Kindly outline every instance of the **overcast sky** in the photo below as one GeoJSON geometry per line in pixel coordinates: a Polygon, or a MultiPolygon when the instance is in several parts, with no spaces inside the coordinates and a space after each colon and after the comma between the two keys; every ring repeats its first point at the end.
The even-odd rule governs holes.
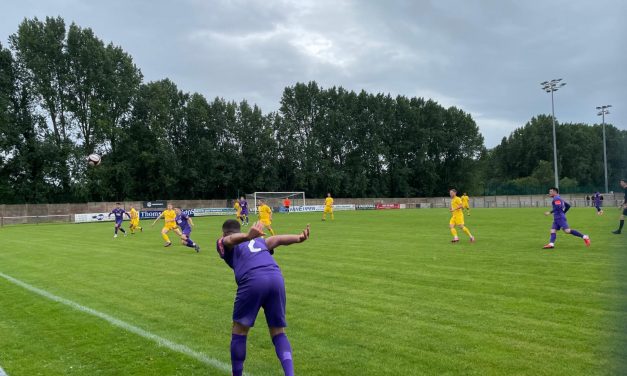
{"type": "Polygon", "coordinates": [[[505,136],[537,114],[551,112],[550,95],[541,91],[540,82],[561,77],[568,84],[555,95],[556,118],[563,122],[601,123],[594,107],[606,104],[614,105],[606,121],[627,130],[627,0],[527,0],[523,1],[475,0],[392,1],[290,0],[219,0],[145,1],[3,0],[0,6],[0,39],[4,46],[23,18],[59,16],[82,27],[91,27],[99,38],[123,47],[134,59],[147,81],[170,78],[184,91],[202,93],[210,100],[217,96],[238,101],[244,99],[257,104],[266,112],[277,110],[283,89],[298,82],[316,81],[323,87],[342,86],[348,89],[432,98],[444,106],[456,106],[472,114],[486,140],[486,146],[493,147],[505,136]]]}

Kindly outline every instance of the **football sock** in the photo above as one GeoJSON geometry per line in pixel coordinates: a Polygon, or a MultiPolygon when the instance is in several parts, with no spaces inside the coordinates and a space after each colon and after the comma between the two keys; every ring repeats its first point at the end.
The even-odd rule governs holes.
{"type": "Polygon", "coordinates": [[[273,344],[274,344],[277,356],[280,361],[284,371],[285,376],[293,376],[294,374],[291,345],[285,333],[281,333],[273,337],[272,340],[273,344]]]}
{"type": "Polygon", "coordinates": [[[331,213],[331,220],[334,220],[334,215],[335,214],[331,213]]]}
{"type": "Polygon", "coordinates": [[[135,229],[133,229],[135,228],[131,226],[129,227],[131,234],[134,234],[135,229]]]}
{"type": "Polygon", "coordinates": [[[276,235],[275,234],[275,231],[274,233],[273,229],[270,228],[268,229],[272,236],[276,235]]]}
{"type": "Polygon", "coordinates": [[[326,214],[327,213],[323,214],[322,219],[322,220],[326,220],[326,214]]]}
{"type": "Polygon", "coordinates": [[[624,220],[620,220],[619,229],[619,231],[622,231],[624,224],[624,220]]]}
{"type": "Polygon", "coordinates": [[[469,237],[473,237],[472,236],[469,229],[467,227],[463,227],[462,229],[466,235],[468,235],[469,237]]]}
{"type": "Polygon", "coordinates": [[[194,247],[195,245],[193,241],[192,241],[189,237],[186,241],[187,244],[185,244],[189,247],[194,247]]]}
{"type": "Polygon", "coordinates": [[[451,228],[450,231],[453,237],[457,237],[457,230],[455,228],[451,228]]]}
{"type": "Polygon", "coordinates": [[[118,229],[119,228],[115,227],[114,232],[116,235],[118,233],[118,229]]]}
{"type": "Polygon", "coordinates": [[[230,346],[231,357],[232,369],[233,376],[242,376],[243,374],[244,363],[246,356],[246,344],[247,336],[243,335],[232,334],[232,338],[230,346]]]}
{"type": "Polygon", "coordinates": [[[576,230],[571,230],[571,234],[578,237],[583,238],[583,234],[582,234],[576,230]]]}
{"type": "Polygon", "coordinates": [[[126,233],[126,231],[124,229],[120,227],[119,229],[122,233],[126,233]]]}
{"type": "Polygon", "coordinates": [[[163,234],[162,232],[162,237],[167,244],[168,242],[169,244],[170,240],[167,234],[163,234]]]}
{"type": "Polygon", "coordinates": [[[550,243],[554,243],[556,240],[556,233],[551,233],[550,238],[550,243]]]}

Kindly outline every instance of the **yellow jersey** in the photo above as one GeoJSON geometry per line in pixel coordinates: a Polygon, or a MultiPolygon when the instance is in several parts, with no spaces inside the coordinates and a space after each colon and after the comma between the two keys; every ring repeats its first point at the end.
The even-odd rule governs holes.
{"type": "Polygon", "coordinates": [[[325,200],[325,206],[329,207],[333,205],[334,201],[333,198],[329,197],[328,196],[325,200]]]}
{"type": "Polygon", "coordinates": [[[237,213],[240,213],[241,211],[241,207],[238,201],[235,201],[235,202],[234,206],[233,206],[237,213]]]}
{"type": "Polygon", "coordinates": [[[130,211],[130,216],[131,220],[139,220],[139,212],[133,208],[130,211]]]}
{"type": "Polygon", "coordinates": [[[465,195],[462,195],[461,198],[462,202],[464,206],[467,206],[469,201],[469,196],[465,195]]]}
{"type": "Polygon", "coordinates": [[[269,221],[272,212],[270,207],[268,205],[264,204],[259,207],[259,217],[261,221],[269,221]]]}
{"type": "Polygon", "coordinates": [[[456,196],[456,197],[452,199],[451,204],[451,210],[453,210],[452,214],[453,216],[458,215],[463,215],[463,213],[459,207],[460,206],[462,205],[462,200],[460,197],[456,196]]]}

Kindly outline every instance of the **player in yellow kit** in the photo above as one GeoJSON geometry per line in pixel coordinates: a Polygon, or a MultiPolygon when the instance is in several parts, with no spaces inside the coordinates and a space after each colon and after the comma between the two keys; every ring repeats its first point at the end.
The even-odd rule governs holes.
{"type": "Polygon", "coordinates": [[[462,208],[466,210],[466,214],[469,216],[470,216],[469,197],[467,194],[468,193],[463,193],[462,197],[461,195],[462,204],[462,208]]]}
{"type": "Polygon", "coordinates": [[[331,220],[334,220],[333,205],[334,201],[332,197],[331,198],[331,193],[327,193],[327,197],[325,200],[325,205],[323,214],[322,219],[324,222],[326,219],[326,215],[330,213],[331,220]]]}
{"type": "Polygon", "coordinates": [[[143,228],[139,225],[139,218],[140,220],[139,212],[133,207],[131,207],[130,214],[130,224],[129,229],[130,227],[131,234],[134,234],[136,229],[138,229],[143,232],[143,228]]]}
{"type": "Polygon", "coordinates": [[[271,226],[272,222],[272,211],[270,207],[262,200],[259,200],[258,213],[260,222],[261,222],[266,229],[268,229],[271,235],[274,236],[275,234],[271,226]]]}
{"type": "Polygon", "coordinates": [[[239,202],[240,201],[236,199],[234,202],[234,204],[233,208],[235,209],[236,213],[236,218],[237,220],[242,222],[243,224],[243,218],[241,218],[241,207],[239,202]]]}
{"type": "Polygon", "coordinates": [[[168,248],[172,244],[167,234],[171,229],[179,236],[183,235],[178,229],[175,218],[176,218],[176,213],[173,209],[173,205],[168,203],[167,209],[162,212],[155,220],[152,224],[153,225],[161,218],[163,217],[165,221],[164,226],[161,231],[161,235],[165,242],[164,246],[168,248]]]}
{"type": "Polygon", "coordinates": [[[460,242],[457,233],[456,226],[460,228],[470,237],[470,241],[473,242],[476,240],[469,230],[464,224],[463,204],[461,198],[457,196],[457,192],[455,189],[451,189],[449,192],[451,199],[451,206],[450,211],[452,215],[449,223],[450,231],[453,236],[452,243],[460,242]]]}

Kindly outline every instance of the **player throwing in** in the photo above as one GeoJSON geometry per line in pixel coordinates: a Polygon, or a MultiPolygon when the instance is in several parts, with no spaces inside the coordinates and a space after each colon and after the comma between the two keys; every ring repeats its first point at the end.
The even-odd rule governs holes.
{"type": "Polygon", "coordinates": [[[468,193],[463,193],[462,197],[461,195],[462,204],[462,208],[466,211],[466,215],[470,216],[469,197],[467,194],[468,193]]]}
{"type": "Polygon", "coordinates": [[[625,179],[621,179],[620,182],[621,188],[625,189],[624,190],[624,200],[622,206],[622,213],[619,219],[619,228],[611,233],[616,234],[621,234],[624,224],[625,217],[627,214],[627,180],[625,179]]]}
{"type": "Polygon", "coordinates": [[[272,227],[272,217],[273,215],[272,210],[263,200],[259,200],[258,214],[260,222],[262,223],[265,229],[267,229],[274,237],[275,233],[272,227]]]}
{"type": "Polygon", "coordinates": [[[190,237],[194,224],[191,217],[187,214],[178,207],[174,209],[176,214],[175,221],[177,225],[181,232],[181,243],[186,246],[194,249],[198,253],[200,250],[200,248],[190,237]]]}
{"type": "Polygon", "coordinates": [[[135,234],[135,230],[139,229],[139,231],[143,232],[143,228],[139,225],[139,212],[133,207],[131,207],[130,214],[130,223],[129,228],[131,232],[131,234],[135,234]]]}
{"type": "Polygon", "coordinates": [[[167,233],[171,230],[175,231],[180,237],[181,233],[178,229],[176,222],[176,213],[173,209],[173,205],[168,203],[167,209],[162,212],[155,220],[151,225],[152,227],[160,218],[164,217],[164,226],[161,231],[161,235],[165,243],[163,247],[168,247],[172,244],[167,233]]]}
{"type": "Polygon", "coordinates": [[[462,200],[459,196],[458,198],[456,189],[450,189],[449,194],[451,198],[451,207],[449,210],[451,213],[451,218],[449,224],[450,231],[453,237],[451,241],[453,243],[459,242],[457,231],[455,228],[456,226],[462,229],[462,231],[468,235],[470,239],[470,242],[475,242],[475,237],[471,233],[469,229],[465,226],[464,222],[463,205],[462,200]]]}
{"type": "Polygon", "coordinates": [[[131,218],[127,212],[123,209],[122,210],[121,205],[118,201],[118,203],[116,203],[116,207],[109,213],[108,217],[110,217],[113,213],[115,220],[114,234],[113,238],[117,238],[118,234],[118,230],[121,231],[126,237],[126,231],[121,227],[123,222],[123,218],[125,214],[129,219],[131,218]]]}
{"type": "Polygon", "coordinates": [[[248,204],[244,196],[242,196],[239,201],[239,204],[241,208],[241,212],[240,216],[242,224],[245,225],[249,225],[249,213],[248,204]]]}
{"type": "Polygon", "coordinates": [[[549,188],[549,195],[552,199],[552,211],[543,213],[547,216],[553,213],[554,219],[550,232],[550,242],[543,247],[543,249],[550,249],[554,248],[554,244],[557,236],[557,231],[561,229],[566,233],[582,238],[583,238],[585,245],[589,247],[591,243],[589,237],[569,227],[566,217],[566,213],[570,207],[559,195],[559,190],[555,187],[549,188]]]}
{"type": "Polygon", "coordinates": [[[249,230],[247,234],[240,232],[240,223],[235,220],[231,219],[224,222],[222,229],[223,235],[217,242],[217,251],[219,255],[234,271],[237,288],[232,318],[233,319],[232,336],[230,347],[232,367],[232,376],[242,376],[246,354],[247,333],[254,325],[259,309],[263,307],[271,338],[278,358],[286,376],[293,376],[294,372],[291,346],[284,329],[287,325],[285,317],[286,302],[285,283],[280,269],[272,256],[277,247],[306,241],[310,235],[310,229],[309,225],[298,235],[283,235],[273,236],[263,239],[263,225],[259,222],[255,223],[249,230]]]}
{"type": "Polygon", "coordinates": [[[328,193],[326,198],[325,199],[325,205],[322,218],[322,221],[326,221],[326,214],[330,214],[331,221],[332,220],[334,220],[333,206],[334,202],[333,198],[331,197],[331,193],[328,193]]]}

